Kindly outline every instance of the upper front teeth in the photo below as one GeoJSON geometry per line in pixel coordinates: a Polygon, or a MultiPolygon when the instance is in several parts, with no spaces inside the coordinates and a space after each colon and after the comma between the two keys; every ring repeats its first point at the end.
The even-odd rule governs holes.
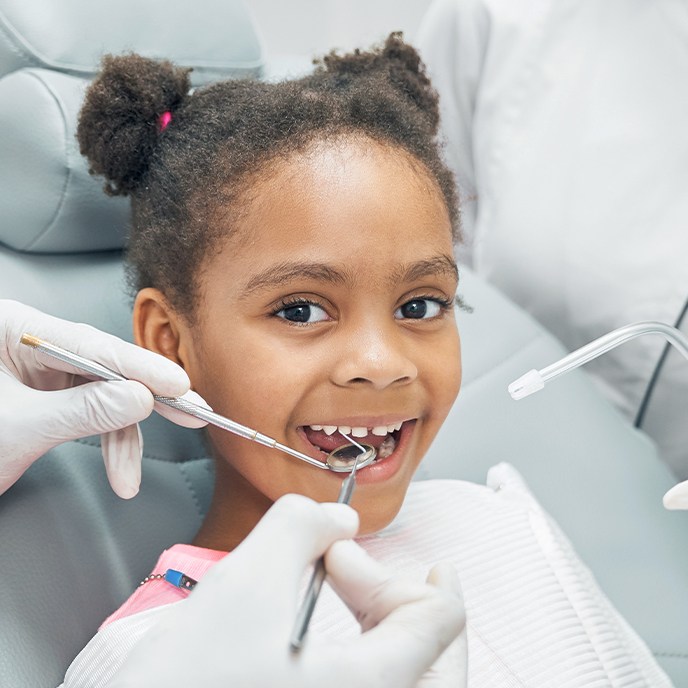
{"type": "Polygon", "coordinates": [[[353,426],[318,425],[311,425],[310,428],[315,431],[324,431],[327,435],[331,435],[338,431],[343,434],[350,435],[357,438],[362,438],[367,436],[369,432],[377,436],[384,436],[400,429],[402,425],[402,421],[394,424],[379,426],[375,426],[371,429],[366,427],[353,426]]]}

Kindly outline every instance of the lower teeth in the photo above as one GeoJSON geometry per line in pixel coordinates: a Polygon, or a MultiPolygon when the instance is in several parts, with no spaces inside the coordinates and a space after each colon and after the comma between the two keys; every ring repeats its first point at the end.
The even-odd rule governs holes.
{"type": "Polygon", "coordinates": [[[396,441],[392,435],[388,435],[382,443],[378,449],[377,456],[377,460],[385,459],[393,453],[396,447],[396,441]]]}
{"type": "MultiPolygon", "coordinates": [[[[396,447],[396,440],[391,434],[386,437],[377,450],[376,458],[373,462],[387,458],[393,453],[396,447]]],[[[329,457],[331,453],[321,448],[320,449],[321,453],[326,457],[329,457]]]]}

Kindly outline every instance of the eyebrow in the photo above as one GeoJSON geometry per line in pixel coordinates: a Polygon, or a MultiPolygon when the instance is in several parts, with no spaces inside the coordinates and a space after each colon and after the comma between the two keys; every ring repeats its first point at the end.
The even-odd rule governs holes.
{"type": "Polygon", "coordinates": [[[323,281],[335,284],[344,284],[353,280],[346,274],[327,264],[310,262],[283,262],[270,267],[251,278],[243,290],[242,298],[254,292],[262,289],[278,287],[298,279],[308,279],[316,281],[323,281]]]}
{"type": "MultiPolygon", "coordinates": [[[[257,291],[283,286],[297,280],[311,280],[341,285],[354,283],[355,279],[349,271],[343,271],[325,263],[309,262],[283,262],[272,266],[252,277],[243,289],[241,298],[245,298],[257,291]]],[[[398,267],[392,271],[389,282],[396,284],[415,281],[431,275],[446,275],[458,281],[459,277],[456,263],[451,256],[442,254],[429,259],[422,260],[398,267]]]]}
{"type": "Polygon", "coordinates": [[[429,259],[417,261],[409,265],[402,266],[395,270],[391,279],[397,283],[406,282],[412,282],[427,276],[441,275],[445,275],[455,279],[458,283],[459,277],[458,268],[454,258],[448,255],[442,254],[429,259]]]}

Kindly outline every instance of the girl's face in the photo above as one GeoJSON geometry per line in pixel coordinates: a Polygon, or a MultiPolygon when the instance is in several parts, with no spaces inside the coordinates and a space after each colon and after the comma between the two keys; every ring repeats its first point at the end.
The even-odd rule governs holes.
{"type": "MultiPolygon", "coordinates": [[[[352,506],[360,513],[362,533],[385,527],[398,512],[412,476],[458,394],[461,376],[460,347],[453,306],[457,282],[449,218],[441,193],[428,174],[401,151],[366,140],[321,143],[276,164],[252,190],[238,226],[203,269],[197,324],[194,328],[172,318],[166,337],[175,341],[173,356],[187,369],[194,388],[218,412],[324,462],[325,453],[346,442],[336,430],[341,429],[378,448],[383,458],[359,471],[352,506]]],[[[287,492],[301,493],[319,501],[335,501],[344,475],[319,469],[283,454],[210,426],[208,432],[218,460],[217,485],[210,520],[222,513],[224,546],[238,544],[273,501],[287,492]]],[[[165,345],[156,347],[170,355],[165,345]]]]}

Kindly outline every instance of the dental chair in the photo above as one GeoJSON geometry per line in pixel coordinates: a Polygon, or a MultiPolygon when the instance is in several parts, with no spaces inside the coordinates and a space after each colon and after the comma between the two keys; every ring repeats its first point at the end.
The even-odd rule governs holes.
{"type": "MultiPolygon", "coordinates": [[[[277,78],[284,68],[266,61],[255,25],[241,1],[203,0],[183,6],[164,2],[124,0],[115,6],[78,0],[57,4],[45,0],[0,0],[0,297],[16,299],[57,316],[86,323],[130,340],[130,302],[125,291],[121,252],[126,240],[128,200],[103,195],[100,180],[90,178],[74,137],[77,115],[86,85],[95,72],[102,53],[132,50],[191,66],[195,85],[226,77],[277,78]]],[[[521,472],[531,489],[565,531],[609,597],[652,650],[678,687],[688,684],[688,515],[664,511],[660,499],[674,481],[646,436],[630,427],[596,392],[583,371],[574,372],[533,397],[514,403],[506,392],[507,384],[529,369],[542,367],[566,353],[548,333],[485,282],[463,269],[460,291],[475,313],[459,313],[463,352],[463,389],[456,404],[416,478],[461,478],[483,483],[489,466],[507,460],[521,472]]],[[[182,429],[154,415],[142,427],[145,444],[141,493],[128,502],[115,497],[106,480],[97,437],[67,443],[46,454],[0,500],[0,684],[5,688],[46,688],[60,684],[68,665],[105,619],[132,591],[167,545],[191,541],[208,506],[212,489],[212,466],[199,431],[182,429]]],[[[292,74],[307,65],[290,61],[287,67],[292,74]]]]}

